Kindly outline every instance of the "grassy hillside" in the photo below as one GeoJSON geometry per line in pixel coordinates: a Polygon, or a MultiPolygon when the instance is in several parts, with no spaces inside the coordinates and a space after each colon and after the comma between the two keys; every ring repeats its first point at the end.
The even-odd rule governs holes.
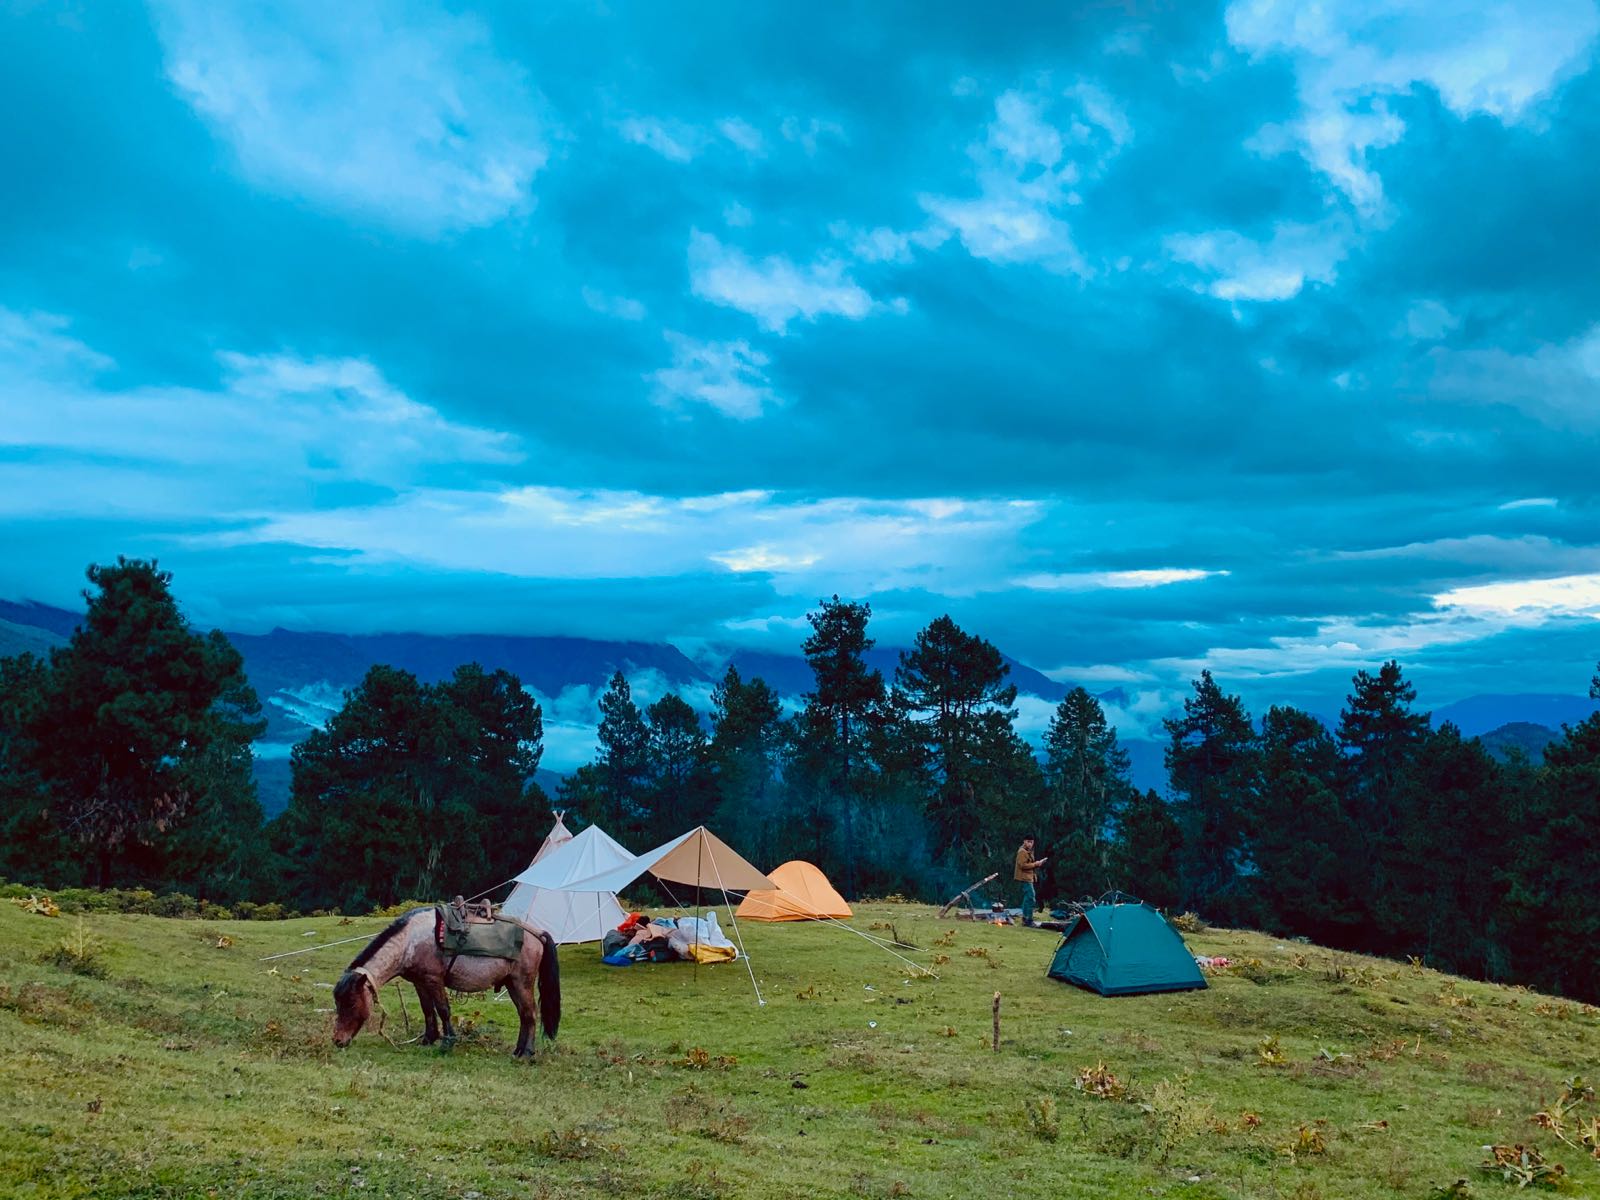
{"type": "MultiPolygon", "coordinates": [[[[263,965],[260,956],[377,928],[380,922],[209,923],[136,916],[87,917],[80,931],[98,946],[98,978],[49,961],[61,940],[80,935],[77,917],[43,918],[4,903],[0,917],[0,1191],[19,1196],[415,1196],[483,1200],[507,1196],[890,1197],[1424,1197],[1464,1177],[1473,1196],[1513,1195],[1513,1186],[1478,1169],[1488,1143],[1531,1143],[1566,1168],[1565,1193],[1600,1195],[1600,1163],[1529,1120],[1600,1057],[1600,1012],[1525,992],[1454,980],[1436,972],[1223,930],[1189,936],[1193,950],[1245,960],[1205,992],[1106,1000],[1044,978],[1053,935],[940,921],[924,906],[876,906],[858,914],[860,927],[891,920],[902,936],[943,957],[938,981],[912,979],[892,957],[835,927],[791,925],[743,928],[769,1004],[757,1009],[742,965],[602,968],[589,947],[563,950],[566,1011],[559,1042],[531,1066],[509,1058],[515,1017],[508,1002],[458,998],[464,1036],[450,1052],[390,1043],[368,1030],[344,1053],[328,1044],[330,985],[356,945],[263,965]],[[1003,992],[1003,1046],[990,1051],[991,996],[1003,992]]],[[[389,1034],[405,1039],[400,1006],[388,988],[389,1034]]],[[[1600,1112],[1587,1101],[1563,1122],[1576,1143],[1578,1115],[1600,1112]]]]}

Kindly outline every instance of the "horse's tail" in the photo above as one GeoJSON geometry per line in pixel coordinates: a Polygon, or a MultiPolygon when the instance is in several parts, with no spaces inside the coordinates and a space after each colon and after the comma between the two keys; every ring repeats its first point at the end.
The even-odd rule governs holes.
{"type": "Polygon", "coordinates": [[[543,1030],[546,1037],[553,1040],[557,1035],[561,1012],[561,994],[556,942],[547,931],[539,931],[543,951],[540,958],[538,988],[538,1001],[543,1030]]]}

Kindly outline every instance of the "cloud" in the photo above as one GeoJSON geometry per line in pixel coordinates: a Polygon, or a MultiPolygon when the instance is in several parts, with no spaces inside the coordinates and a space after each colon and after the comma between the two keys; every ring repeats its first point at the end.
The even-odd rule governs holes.
{"type": "Polygon", "coordinates": [[[1339,221],[1310,226],[1287,223],[1278,225],[1266,242],[1253,240],[1233,231],[1221,230],[1198,234],[1173,234],[1163,241],[1169,258],[1197,269],[1196,289],[1223,301],[1279,302],[1293,299],[1309,283],[1328,284],[1334,282],[1336,268],[1347,252],[1348,229],[1339,221]]]}
{"type": "Polygon", "coordinates": [[[627,297],[607,295],[599,290],[586,285],[580,291],[586,305],[595,312],[629,321],[640,321],[648,314],[645,306],[637,300],[627,297]]]}
{"type": "Polygon", "coordinates": [[[72,323],[63,316],[47,313],[23,313],[0,307],[0,370],[10,369],[17,387],[32,380],[65,376],[78,377],[108,370],[115,365],[112,359],[92,349],[66,333],[72,323]]]}
{"type": "Polygon", "coordinates": [[[765,373],[769,358],[742,340],[727,342],[699,341],[669,330],[665,336],[673,352],[673,363],[648,374],[645,378],[654,383],[656,403],[672,408],[683,401],[704,403],[726,416],[741,420],[753,419],[778,402],[765,373]]]}
{"type": "MultiPolygon", "coordinates": [[[[231,493],[238,498],[299,494],[310,481],[400,486],[438,465],[468,463],[491,466],[519,462],[523,451],[505,434],[452,421],[397,389],[369,361],[353,358],[302,358],[288,354],[219,354],[222,377],[216,388],[106,385],[61,372],[66,367],[109,373],[116,364],[66,334],[67,322],[51,315],[26,315],[0,310],[0,445],[37,454],[45,451],[77,464],[70,476],[77,481],[104,470],[106,482],[121,477],[128,495],[174,496],[187,483],[202,490],[194,498],[231,493]]],[[[82,502],[96,504],[93,491],[82,502]]]]}
{"type": "Polygon", "coordinates": [[[1550,616],[1579,616],[1600,619],[1600,572],[1554,578],[1515,580],[1458,588],[1442,593],[1435,598],[1436,605],[1444,609],[1456,609],[1470,614],[1539,621],[1550,616]]]}
{"type": "Polygon", "coordinates": [[[1107,94],[1092,84],[1080,83],[1060,94],[1009,90],[999,95],[983,141],[968,146],[979,194],[968,198],[924,193],[919,199],[933,226],[957,237],[970,255],[997,263],[1036,263],[1059,273],[1087,275],[1091,272],[1060,212],[1082,201],[1077,186],[1095,175],[1133,136],[1128,120],[1107,94]],[[1063,109],[1060,126],[1048,118],[1057,107],[1063,109]]]}
{"type": "Polygon", "coordinates": [[[710,126],[701,126],[675,119],[635,116],[618,121],[617,130],[625,141],[645,147],[669,161],[681,164],[690,163],[721,140],[751,157],[758,158],[765,155],[765,140],[760,130],[743,118],[731,117],[720,119],[710,126]]]}
{"type": "Polygon", "coordinates": [[[618,131],[625,141],[642,146],[673,162],[688,163],[703,149],[706,140],[704,132],[682,122],[648,117],[642,118],[634,117],[625,119],[618,124],[618,131]]]}
{"type": "Polygon", "coordinates": [[[1073,591],[1103,589],[1135,589],[1161,587],[1229,574],[1228,570],[1212,570],[1189,568],[1159,568],[1110,571],[1026,575],[1013,581],[1013,585],[1031,590],[1054,591],[1073,591]]]}
{"type": "Polygon", "coordinates": [[[202,0],[160,0],[155,8],[169,79],[178,92],[233,151],[246,174],[256,182],[413,233],[432,235],[490,224],[532,208],[532,181],[548,159],[548,131],[522,69],[498,56],[484,27],[471,17],[414,13],[395,21],[370,4],[344,5],[334,13],[320,7],[206,3],[202,0]]]}
{"type": "Polygon", "coordinates": [[[816,500],[790,499],[757,492],[685,497],[530,486],[491,493],[417,488],[392,501],[320,511],[288,511],[205,539],[211,545],[286,544],[356,556],[365,561],[527,578],[600,580],[665,578],[711,571],[765,576],[780,593],[812,594],[820,576],[843,590],[865,592],[913,585],[962,591],[980,587],[995,561],[1015,553],[1017,535],[1041,516],[1037,505],[966,501],[931,512],[926,502],[837,497],[816,500]]]}
{"type": "Polygon", "coordinates": [[[1434,341],[1443,337],[1460,326],[1460,318],[1451,313],[1444,305],[1434,300],[1420,300],[1411,305],[1406,314],[1404,329],[1411,338],[1421,341],[1434,341]]]}
{"type": "Polygon", "coordinates": [[[725,118],[716,123],[720,134],[738,148],[749,154],[760,156],[764,151],[764,140],[761,132],[748,122],[739,118],[725,118]]]}
{"type": "Polygon", "coordinates": [[[1433,350],[1429,360],[1432,372],[1429,391],[1436,399],[1475,406],[1509,406],[1550,427],[1590,432],[1600,428],[1600,324],[1595,324],[1574,338],[1520,353],[1498,346],[1433,350]]]}
{"type": "Polygon", "coordinates": [[[870,294],[850,277],[845,263],[827,258],[803,267],[778,254],[753,262],[742,250],[724,244],[714,235],[695,230],[691,235],[688,256],[692,293],[715,304],[734,308],[753,316],[764,329],[782,335],[792,320],[814,321],[828,314],[859,321],[878,308],[870,294]]]}
{"type": "Polygon", "coordinates": [[[1451,113],[1462,119],[1482,114],[1509,125],[1529,120],[1552,89],[1584,64],[1600,25],[1600,14],[1589,0],[1553,0],[1535,10],[1512,4],[1461,5],[1444,1],[1376,3],[1371,0],[1329,0],[1310,7],[1292,0],[1234,0],[1225,16],[1231,44],[1256,56],[1285,55],[1293,63],[1302,113],[1293,127],[1306,158],[1364,215],[1380,216],[1384,201],[1382,181],[1367,159],[1369,151],[1396,144],[1407,127],[1387,101],[1421,86],[1432,89],[1451,113]]]}
{"type": "Polygon", "coordinates": [[[780,125],[781,136],[787,141],[798,144],[808,156],[815,156],[827,140],[842,142],[848,140],[843,127],[836,122],[813,117],[805,119],[792,115],[784,118],[780,125]]]}

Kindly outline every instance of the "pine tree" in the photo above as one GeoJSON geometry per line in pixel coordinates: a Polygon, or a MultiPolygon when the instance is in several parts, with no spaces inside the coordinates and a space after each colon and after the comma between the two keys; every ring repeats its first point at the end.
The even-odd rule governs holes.
{"type": "Polygon", "coordinates": [[[1411,707],[1416,698],[1415,688],[1404,679],[1398,663],[1390,659],[1375,676],[1361,670],[1353,679],[1353,689],[1342,712],[1337,736],[1346,756],[1347,797],[1354,817],[1365,832],[1379,835],[1394,825],[1393,796],[1410,759],[1428,733],[1429,715],[1414,712],[1411,707]]]}
{"type": "Polygon", "coordinates": [[[1098,700],[1081,687],[1076,687],[1060,702],[1045,733],[1045,801],[1037,831],[1051,859],[1059,890],[1069,895],[1098,894],[1110,888],[1110,841],[1113,822],[1132,792],[1128,759],[1098,700]]]}
{"type": "Polygon", "coordinates": [[[1412,711],[1416,690],[1404,677],[1397,661],[1386,661],[1376,675],[1360,670],[1353,679],[1352,688],[1336,734],[1344,757],[1340,792],[1349,822],[1369,849],[1354,860],[1362,877],[1358,890],[1373,918],[1373,929],[1379,933],[1385,926],[1377,915],[1386,907],[1390,883],[1384,876],[1397,830],[1409,821],[1401,809],[1400,784],[1428,734],[1429,715],[1412,711]]]}
{"type": "Polygon", "coordinates": [[[779,827],[782,814],[780,763],[786,735],[781,703],[775,692],[759,677],[746,682],[731,663],[712,695],[711,736],[708,752],[716,801],[715,824],[758,862],[778,862],[779,827]]]}
{"type": "Polygon", "coordinates": [[[312,732],[292,753],[293,779],[289,806],[270,830],[274,848],[281,856],[293,899],[303,907],[356,911],[494,886],[527,863],[527,840],[548,804],[531,777],[539,759],[542,722],[538,708],[514,675],[469,664],[441,685],[423,685],[409,672],[382,665],[372,667],[324,729],[312,732]]]}
{"type": "Polygon", "coordinates": [[[815,677],[815,690],[807,694],[796,724],[792,761],[797,775],[795,792],[817,848],[812,858],[827,871],[830,861],[838,864],[847,893],[856,894],[856,817],[874,780],[875,768],[870,752],[875,728],[883,723],[886,695],[882,673],[867,666],[862,656],[875,644],[865,631],[871,614],[870,604],[841,601],[836,595],[807,617],[814,630],[801,646],[815,677]],[[830,852],[837,829],[837,850],[830,852]]]}
{"type": "Polygon", "coordinates": [[[1142,793],[1135,791],[1117,816],[1110,856],[1111,886],[1135,895],[1157,907],[1170,908],[1179,902],[1181,895],[1179,875],[1182,846],[1182,832],[1168,805],[1154,789],[1142,793]]]}
{"type": "Polygon", "coordinates": [[[1018,794],[1018,774],[1027,775],[1018,755],[1019,740],[1013,730],[1017,688],[1004,682],[1009,670],[995,646],[960,629],[947,614],[934,620],[915,637],[912,649],[902,654],[895,675],[894,709],[927,777],[927,812],[939,856],[969,863],[992,854],[997,821],[1008,807],[1025,808],[1038,790],[1024,783],[1034,795],[1018,794]]]}
{"type": "Polygon", "coordinates": [[[190,835],[190,848],[203,859],[208,837],[220,831],[207,824],[235,808],[215,795],[218,788],[232,789],[246,808],[253,802],[253,784],[236,768],[262,729],[259,704],[243,673],[242,658],[219,631],[202,636],[191,629],[170,591],[171,576],[154,563],[120,558],[115,565],[90,567],[87,615],[66,646],[54,649],[26,738],[31,747],[31,766],[49,796],[51,824],[82,848],[97,884],[166,882],[172,838],[190,821],[202,823],[190,835]]]}
{"type": "Polygon", "coordinates": [[[599,702],[601,717],[597,733],[600,753],[596,764],[603,788],[604,804],[602,824],[620,838],[636,839],[644,833],[647,817],[644,792],[649,776],[649,732],[639,709],[632,699],[631,687],[621,672],[616,670],[599,702]]]}
{"type": "Polygon", "coordinates": [[[1207,669],[1195,683],[1195,696],[1185,699],[1183,716],[1163,721],[1170,739],[1165,758],[1175,798],[1175,811],[1184,839],[1181,874],[1183,904],[1226,917],[1238,915],[1243,904],[1241,872],[1245,859],[1245,810],[1254,785],[1256,762],[1255,734],[1240,698],[1224,695],[1207,669]]]}
{"type": "Polygon", "coordinates": [[[1493,831],[1511,843],[1507,870],[1507,907],[1514,922],[1512,977],[1592,1003],[1600,1003],[1600,960],[1594,949],[1600,942],[1600,907],[1593,900],[1594,881],[1600,877],[1600,713],[1564,730],[1564,736],[1546,748],[1543,765],[1535,774],[1535,785],[1520,797],[1507,832],[1493,831]]]}
{"type": "Polygon", "coordinates": [[[695,709],[674,693],[668,693],[646,710],[649,735],[648,754],[650,769],[649,803],[652,829],[662,839],[707,822],[714,801],[707,757],[707,738],[695,709]]]}
{"type": "Polygon", "coordinates": [[[30,653],[0,660],[0,877],[43,886],[64,886],[83,882],[83,865],[74,845],[50,819],[49,793],[37,770],[36,749],[31,733],[42,728],[38,718],[48,682],[48,664],[30,653]]]}
{"type": "Polygon", "coordinates": [[[1362,935],[1362,919],[1367,907],[1359,894],[1367,875],[1360,835],[1350,821],[1339,796],[1341,762],[1338,746],[1319,720],[1298,708],[1273,706],[1262,723],[1260,770],[1248,807],[1248,856],[1254,870],[1250,885],[1258,906],[1257,920],[1280,933],[1304,935],[1323,943],[1346,946],[1362,935]]]}
{"type": "Polygon", "coordinates": [[[1376,849],[1382,860],[1383,891],[1375,898],[1375,916],[1386,938],[1385,949],[1421,956],[1443,970],[1489,978],[1503,978],[1508,964],[1504,877],[1507,858],[1505,831],[1511,828],[1511,808],[1500,768],[1478,740],[1464,740],[1454,725],[1446,724],[1416,744],[1395,786],[1392,832],[1376,849]]]}

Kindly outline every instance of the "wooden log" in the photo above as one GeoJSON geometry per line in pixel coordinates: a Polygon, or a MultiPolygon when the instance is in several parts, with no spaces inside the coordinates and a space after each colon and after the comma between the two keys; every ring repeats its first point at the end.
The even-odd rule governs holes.
{"type": "Polygon", "coordinates": [[[984,878],[970,885],[964,890],[958,893],[953,897],[939,910],[938,918],[943,919],[951,908],[955,906],[961,901],[970,897],[970,893],[999,877],[997,873],[992,873],[984,878]]]}

